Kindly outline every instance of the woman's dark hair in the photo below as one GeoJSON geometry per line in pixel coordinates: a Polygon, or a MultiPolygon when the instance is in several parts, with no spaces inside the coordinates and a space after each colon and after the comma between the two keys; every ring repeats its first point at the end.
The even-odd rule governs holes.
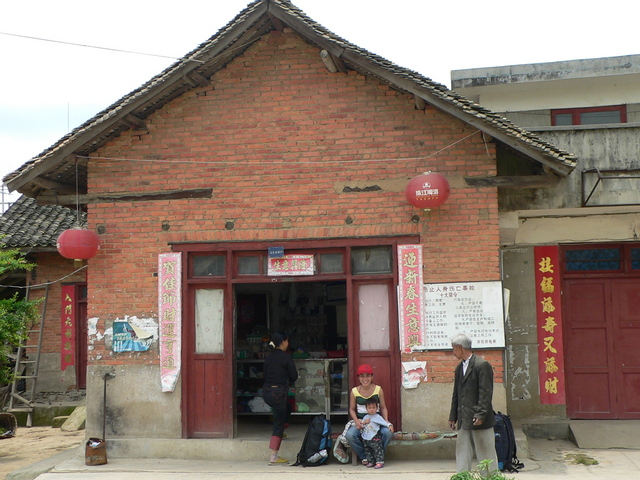
{"type": "Polygon", "coordinates": [[[288,339],[287,335],[283,333],[274,333],[271,337],[270,346],[273,348],[278,348],[282,343],[284,341],[288,339]]]}

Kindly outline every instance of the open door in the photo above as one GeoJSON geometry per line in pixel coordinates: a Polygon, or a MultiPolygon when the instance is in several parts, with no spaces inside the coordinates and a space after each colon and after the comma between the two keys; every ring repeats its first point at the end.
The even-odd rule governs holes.
{"type": "Polygon", "coordinates": [[[79,389],[86,389],[86,375],[88,359],[88,345],[87,341],[88,335],[87,296],[87,284],[80,284],[76,286],[77,297],[76,295],[77,302],[76,333],[76,387],[79,389]]]}
{"type": "Polygon", "coordinates": [[[224,285],[197,285],[190,288],[190,299],[187,317],[186,334],[187,363],[183,370],[186,384],[182,389],[186,394],[186,435],[190,438],[224,438],[233,436],[233,421],[232,398],[233,384],[232,373],[232,326],[225,318],[225,305],[228,296],[224,285]]]}
{"type": "MultiPolygon", "coordinates": [[[[399,374],[400,367],[397,353],[399,349],[396,306],[392,280],[370,282],[353,282],[353,296],[356,300],[354,307],[356,320],[353,324],[352,335],[350,339],[350,348],[353,361],[354,374],[358,365],[365,363],[372,365],[374,372],[374,382],[382,387],[389,412],[389,420],[398,431],[401,427],[400,402],[399,388],[400,384],[399,374]]],[[[356,379],[352,384],[357,385],[356,379]]]]}

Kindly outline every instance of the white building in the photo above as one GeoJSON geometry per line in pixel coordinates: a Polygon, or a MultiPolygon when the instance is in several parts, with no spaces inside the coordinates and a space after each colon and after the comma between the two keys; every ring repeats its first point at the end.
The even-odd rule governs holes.
{"type": "MultiPolygon", "coordinates": [[[[640,230],[640,55],[452,71],[452,89],[578,157],[578,168],[564,179],[548,172],[546,185],[508,182],[510,176],[524,173],[513,169],[508,155],[499,161],[498,174],[505,177],[505,188],[499,189],[504,284],[511,292],[507,358],[507,401],[510,414],[523,419],[543,416],[583,419],[621,419],[640,418],[640,321],[640,243],[636,243],[640,230]],[[541,286],[534,275],[540,260],[535,247],[549,246],[559,254],[556,274],[561,285],[561,312],[555,334],[565,337],[556,355],[564,358],[557,373],[564,373],[566,390],[557,396],[562,402],[549,403],[544,379],[549,380],[549,347],[545,342],[552,335],[543,325],[539,308],[541,286]]],[[[538,168],[531,164],[531,176],[538,168]]]]}

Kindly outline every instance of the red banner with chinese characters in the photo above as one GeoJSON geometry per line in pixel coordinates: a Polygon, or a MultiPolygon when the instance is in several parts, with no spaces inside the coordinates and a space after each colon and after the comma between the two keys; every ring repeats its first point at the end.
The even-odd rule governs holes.
{"type": "Polygon", "coordinates": [[[422,251],[422,245],[398,245],[398,300],[400,335],[400,351],[408,353],[417,347],[423,347],[425,343],[424,330],[422,251]]]}
{"type": "Polygon", "coordinates": [[[268,276],[284,276],[288,275],[293,276],[302,275],[314,275],[314,255],[301,254],[299,255],[287,255],[277,258],[268,258],[268,276]]]}
{"type": "Polygon", "coordinates": [[[75,322],[76,310],[77,306],[76,301],[76,289],[74,285],[61,285],[62,302],[61,311],[61,370],[63,371],[69,366],[75,365],[75,322]]]}
{"type": "Polygon", "coordinates": [[[534,247],[536,302],[540,391],[540,404],[565,404],[565,383],[562,326],[561,293],[559,262],[559,252],[557,246],[534,247]]]}
{"type": "Polygon", "coordinates": [[[181,302],[182,262],[181,252],[173,253],[158,254],[158,304],[160,331],[160,354],[161,376],[161,392],[173,392],[176,386],[181,367],[181,315],[182,311],[181,302]]]}

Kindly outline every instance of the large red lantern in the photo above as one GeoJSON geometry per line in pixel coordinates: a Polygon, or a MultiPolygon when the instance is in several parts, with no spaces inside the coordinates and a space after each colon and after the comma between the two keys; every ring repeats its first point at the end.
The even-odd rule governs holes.
{"type": "Polygon", "coordinates": [[[80,260],[93,258],[97,253],[99,249],[100,239],[97,234],[87,229],[76,227],[62,232],[59,236],[56,243],[57,250],[63,257],[76,260],[80,260]]]}
{"type": "Polygon", "coordinates": [[[425,173],[412,178],[405,189],[405,195],[407,199],[413,206],[424,209],[430,209],[439,206],[445,202],[448,198],[450,191],[449,183],[445,177],[437,173],[429,172],[425,173]]]}

